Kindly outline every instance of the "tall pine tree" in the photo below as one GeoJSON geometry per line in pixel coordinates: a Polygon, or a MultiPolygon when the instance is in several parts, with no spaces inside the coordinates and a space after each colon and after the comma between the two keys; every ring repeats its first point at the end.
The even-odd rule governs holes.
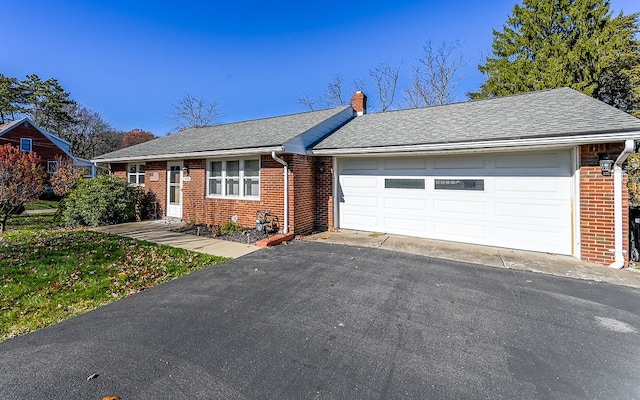
{"type": "Polygon", "coordinates": [[[612,16],[609,0],[523,0],[522,5],[516,4],[502,31],[494,30],[493,55],[486,58],[485,64],[478,67],[487,78],[478,92],[468,94],[472,98],[486,98],[568,86],[640,117],[640,45],[635,36],[638,31],[638,14],[612,16]]]}

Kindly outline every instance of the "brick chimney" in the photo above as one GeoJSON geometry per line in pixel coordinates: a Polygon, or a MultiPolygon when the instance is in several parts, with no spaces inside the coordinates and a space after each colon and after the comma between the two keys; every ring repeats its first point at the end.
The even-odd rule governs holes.
{"type": "Polygon", "coordinates": [[[365,94],[361,91],[359,90],[353,95],[351,103],[352,107],[358,116],[362,116],[362,115],[366,114],[366,108],[367,98],[365,94]]]}

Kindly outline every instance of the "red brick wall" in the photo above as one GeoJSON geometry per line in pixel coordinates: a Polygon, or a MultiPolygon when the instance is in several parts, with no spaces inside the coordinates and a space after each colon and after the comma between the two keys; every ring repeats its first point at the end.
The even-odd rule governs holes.
{"type": "Polygon", "coordinates": [[[41,159],[41,163],[45,172],[47,171],[47,161],[55,161],[56,156],[67,157],[66,153],[34,127],[30,124],[25,122],[15,127],[0,137],[0,146],[7,144],[20,148],[20,138],[28,138],[32,139],[32,151],[36,153],[41,159]]]}
{"type": "MultiPolygon", "coordinates": [[[[607,265],[614,262],[615,256],[614,252],[615,246],[614,221],[614,176],[602,176],[598,161],[598,153],[608,153],[610,158],[615,160],[625,145],[621,143],[609,144],[585,145],[580,147],[580,208],[581,260],[607,265]]],[[[623,247],[628,261],[628,203],[629,199],[625,175],[623,185],[623,247]]]]}
{"type": "MultiPolygon", "coordinates": [[[[204,169],[202,183],[197,185],[203,205],[200,215],[194,215],[194,221],[200,223],[223,225],[231,220],[235,214],[238,218],[238,223],[245,227],[255,227],[256,211],[267,211],[278,217],[281,229],[284,229],[284,184],[283,167],[269,156],[263,155],[261,159],[260,182],[260,200],[231,199],[227,198],[206,198],[206,168],[204,169]]],[[[189,203],[185,202],[185,213],[190,206],[189,203]]]]}
{"type": "Polygon", "coordinates": [[[324,172],[317,172],[316,182],[315,205],[315,230],[324,231],[328,230],[333,231],[335,226],[333,212],[333,157],[316,157],[315,162],[318,166],[324,162],[324,172]]]}
{"type": "Polygon", "coordinates": [[[290,210],[291,226],[295,227],[295,234],[306,234],[314,231],[315,221],[315,206],[316,178],[317,166],[313,157],[301,155],[294,155],[291,159],[289,163],[290,168],[293,172],[293,179],[290,178],[290,210]]]}
{"type": "Polygon", "coordinates": [[[152,162],[147,162],[145,166],[145,190],[155,196],[157,203],[157,214],[159,217],[164,216],[166,212],[167,188],[167,163],[164,161],[154,161],[152,162]],[[154,179],[150,178],[153,173],[154,179]]]}
{"type": "MultiPolygon", "coordinates": [[[[206,159],[184,160],[184,166],[188,167],[190,181],[183,181],[183,220],[188,222],[223,225],[229,221],[233,215],[238,216],[238,224],[247,227],[255,226],[256,211],[267,211],[278,217],[281,229],[284,229],[284,167],[267,155],[262,155],[261,160],[260,183],[260,200],[253,200],[206,197],[206,159]]],[[[289,165],[289,229],[297,234],[309,233],[315,229],[325,230],[333,226],[332,184],[331,157],[316,158],[300,155],[286,155],[282,157],[289,165]],[[319,173],[319,162],[325,162],[325,173],[319,173]]],[[[166,162],[147,162],[146,166],[145,189],[155,194],[158,202],[159,215],[164,215],[166,208],[166,162]],[[150,177],[151,172],[157,173],[158,181],[152,181],[150,177]]],[[[114,175],[127,179],[127,164],[111,164],[114,175]]]]}
{"type": "MultiPolygon", "coordinates": [[[[204,201],[206,186],[206,160],[202,159],[196,160],[185,160],[182,165],[188,168],[189,174],[183,173],[183,207],[182,220],[189,222],[199,222],[204,221],[205,217],[204,206],[204,201]],[[188,176],[190,181],[184,180],[188,176]]],[[[166,188],[166,180],[165,185],[166,188]]]]}
{"type": "Polygon", "coordinates": [[[127,178],[127,164],[111,164],[110,168],[113,175],[126,180],[127,178]]]}

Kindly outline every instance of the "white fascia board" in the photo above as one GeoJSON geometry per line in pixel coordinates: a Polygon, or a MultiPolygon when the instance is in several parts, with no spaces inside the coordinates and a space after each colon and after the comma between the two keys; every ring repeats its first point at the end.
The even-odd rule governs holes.
{"type": "Polygon", "coordinates": [[[200,159],[235,156],[253,156],[259,154],[269,154],[273,151],[281,152],[283,150],[282,146],[275,146],[273,147],[266,147],[246,149],[238,149],[198,152],[180,153],[145,156],[137,156],[121,157],[94,159],[90,161],[97,163],[117,163],[151,161],[165,161],[191,159],[200,159]]]}
{"type": "Polygon", "coordinates": [[[309,146],[313,145],[326,137],[347,121],[353,118],[353,111],[351,107],[347,107],[342,111],[323,121],[319,124],[287,141],[282,145],[282,149],[286,152],[294,154],[299,154],[304,155],[309,153],[309,146]]]}
{"type": "Polygon", "coordinates": [[[25,122],[27,122],[38,131],[63,150],[67,153],[71,145],[71,143],[41,128],[28,117],[23,117],[18,120],[11,122],[15,122],[12,125],[0,132],[0,136],[6,133],[19,126],[25,122]],[[59,145],[62,145],[66,148],[63,148],[59,145]]]}
{"type": "Polygon", "coordinates": [[[640,138],[640,131],[631,131],[633,132],[612,133],[593,135],[581,135],[560,137],[519,139],[473,142],[426,144],[361,148],[327,149],[312,149],[312,154],[317,156],[332,155],[340,156],[345,155],[351,156],[380,154],[399,155],[410,153],[415,154],[446,153],[457,153],[491,151],[535,149],[555,148],[596,143],[607,143],[640,138]]]}
{"type": "Polygon", "coordinates": [[[77,157],[73,157],[73,164],[79,166],[95,166],[95,164],[88,160],[81,158],[77,157]]]}
{"type": "Polygon", "coordinates": [[[29,121],[28,117],[24,117],[20,119],[19,120],[11,121],[5,124],[7,125],[11,124],[11,125],[6,127],[2,130],[0,132],[0,136],[1,136],[18,126],[25,121],[29,121]]]}

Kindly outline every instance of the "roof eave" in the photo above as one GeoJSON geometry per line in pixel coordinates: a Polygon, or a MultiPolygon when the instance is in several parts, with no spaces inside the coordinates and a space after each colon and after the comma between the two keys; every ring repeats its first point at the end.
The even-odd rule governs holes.
{"type": "Polygon", "coordinates": [[[313,149],[311,154],[319,156],[333,155],[338,156],[383,154],[430,153],[457,153],[512,149],[536,149],[573,146],[596,143],[604,143],[622,141],[629,139],[640,139],[640,131],[627,131],[615,133],[599,134],[536,138],[508,139],[485,141],[476,141],[449,143],[423,144],[389,146],[333,149],[313,149]]]}
{"type": "Polygon", "coordinates": [[[130,156],[103,158],[97,158],[90,160],[95,163],[117,163],[149,161],[163,161],[187,159],[213,158],[220,157],[243,156],[249,156],[259,154],[268,154],[274,151],[278,152],[283,151],[282,146],[268,146],[270,147],[265,147],[241,149],[234,149],[210,151],[178,153],[141,156],[130,156]]]}

